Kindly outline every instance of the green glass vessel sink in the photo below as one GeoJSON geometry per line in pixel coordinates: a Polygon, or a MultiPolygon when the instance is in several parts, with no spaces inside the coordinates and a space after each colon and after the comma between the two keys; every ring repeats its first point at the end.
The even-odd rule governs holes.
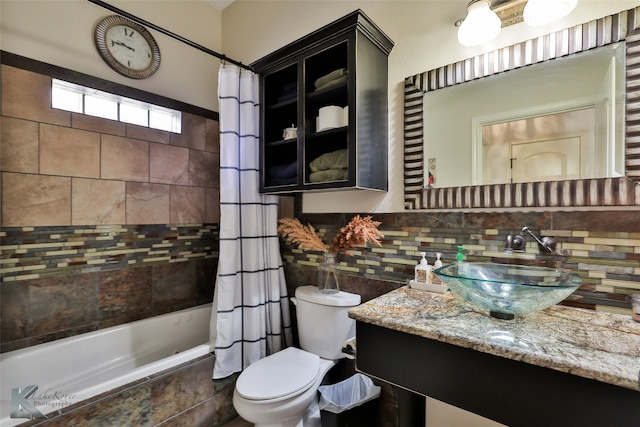
{"type": "Polygon", "coordinates": [[[524,315],[547,308],[562,301],[580,287],[582,280],[577,274],[567,270],[544,267],[515,265],[509,264],[465,262],[466,270],[457,264],[449,264],[434,271],[455,295],[480,308],[489,311],[491,316],[503,319],[512,319],[517,315],[524,315]]]}

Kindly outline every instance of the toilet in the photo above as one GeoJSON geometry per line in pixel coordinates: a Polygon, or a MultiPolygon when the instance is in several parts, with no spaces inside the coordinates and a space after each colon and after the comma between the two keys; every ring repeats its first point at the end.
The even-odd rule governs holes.
{"type": "Polygon", "coordinates": [[[296,305],[298,332],[301,349],[290,347],[263,358],[247,367],[238,377],[233,398],[233,405],[240,416],[258,427],[302,427],[302,420],[306,410],[316,398],[317,391],[325,375],[339,359],[345,357],[341,350],[345,340],[355,337],[355,320],[348,318],[348,310],[360,304],[361,299],[359,295],[341,291],[333,294],[320,293],[316,286],[303,286],[296,289],[293,301],[296,305]]]}

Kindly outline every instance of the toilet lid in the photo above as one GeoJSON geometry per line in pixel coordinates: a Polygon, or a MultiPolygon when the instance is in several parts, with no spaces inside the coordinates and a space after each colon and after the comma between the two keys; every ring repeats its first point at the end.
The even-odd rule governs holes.
{"type": "Polygon", "coordinates": [[[310,387],[317,377],[320,365],[320,359],[317,355],[292,347],[290,347],[262,359],[252,364],[241,373],[236,382],[236,390],[243,398],[254,400],[271,400],[295,393],[301,390],[305,390],[310,387]]]}

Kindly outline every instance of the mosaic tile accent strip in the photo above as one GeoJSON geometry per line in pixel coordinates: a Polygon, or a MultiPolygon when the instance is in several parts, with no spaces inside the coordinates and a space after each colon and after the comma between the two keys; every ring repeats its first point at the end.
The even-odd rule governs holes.
{"type": "MultiPolygon", "coordinates": [[[[432,265],[437,253],[441,253],[444,265],[454,261],[458,245],[464,245],[468,261],[516,262],[572,269],[582,277],[583,285],[567,303],[585,308],[627,312],[631,306],[626,297],[631,293],[640,292],[640,229],[633,219],[638,212],[564,213],[505,213],[497,215],[473,213],[414,213],[374,215],[374,219],[382,222],[380,229],[386,236],[381,241],[382,247],[368,245],[353,251],[353,256],[338,255],[338,272],[343,275],[363,277],[368,279],[406,283],[414,276],[414,267],[419,260],[421,252],[426,252],[429,261],[432,265]],[[536,234],[555,237],[558,241],[557,255],[541,255],[536,243],[528,238],[525,252],[508,256],[504,254],[504,246],[507,235],[516,234],[523,225],[531,225],[536,234]],[[616,231],[603,224],[589,229],[570,229],[604,222],[604,217],[609,219],[606,223],[627,231],[616,231]]],[[[308,214],[302,217],[301,222],[312,224],[323,241],[327,244],[344,224],[348,214],[308,214]]],[[[315,270],[322,259],[322,253],[300,250],[283,241],[281,249],[284,262],[291,266],[315,270]]]]}
{"type": "Polygon", "coordinates": [[[640,77],[635,66],[639,55],[640,35],[636,31],[640,26],[640,6],[632,9],[534,39],[412,76],[405,78],[404,135],[405,140],[404,169],[405,209],[444,209],[520,207],[611,206],[640,206],[640,191],[634,181],[640,179],[640,120],[638,114],[640,110],[640,77]],[[422,152],[423,112],[422,97],[424,93],[528,65],[545,60],[559,57],[620,41],[627,39],[626,148],[626,177],[594,180],[561,181],[554,183],[532,183],[525,188],[517,188],[518,184],[486,185],[456,188],[424,188],[424,160],[422,152]]]}
{"type": "Polygon", "coordinates": [[[181,262],[197,258],[213,258],[218,256],[218,234],[219,226],[215,224],[194,224],[192,225],[112,225],[53,227],[19,227],[3,228],[0,232],[0,274],[3,282],[42,278],[52,276],[120,269],[125,267],[181,262]]]}

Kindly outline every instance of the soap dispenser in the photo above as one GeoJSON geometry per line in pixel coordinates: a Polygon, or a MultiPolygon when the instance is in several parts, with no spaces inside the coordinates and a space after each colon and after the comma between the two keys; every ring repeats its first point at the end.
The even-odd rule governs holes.
{"type": "Polygon", "coordinates": [[[442,282],[440,278],[435,274],[435,270],[441,267],[442,267],[443,264],[441,260],[441,253],[436,253],[436,259],[434,262],[434,267],[433,265],[434,272],[432,272],[432,276],[431,281],[434,284],[438,284],[438,285],[442,284],[442,282]]]}
{"type": "Polygon", "coordinates": [[[441,253],[436,253],[436,258],[437,258],[434,263],[434,268],[437,268],[435,269],[442,267],[443,263],[442,265],[441,257],[441,253]]]}
{"type": "Polygon", "coordinates": [[[463,251],[464,250],[464,246],[459,246],[457,247],[458,251],[456,257],[457,271],[458,275],[462,275],[463,276],[467,275],[468,271],[468,265],[465,259],[463,251]]]}
{"type": "Polygon", "coordinates": [[[415,281],[419,283],[430,283],[431,269],[426,259],[426,252],[421,252],[422,258],[419,263],[415,268],[415,281]]]}

